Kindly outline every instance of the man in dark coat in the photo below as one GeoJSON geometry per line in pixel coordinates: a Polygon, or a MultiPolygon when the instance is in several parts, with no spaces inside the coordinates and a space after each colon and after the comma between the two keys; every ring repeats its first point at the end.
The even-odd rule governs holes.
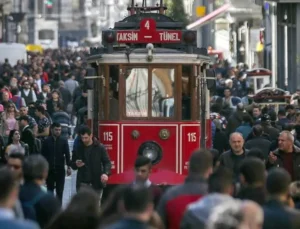
{"type": "Polygon", "coordinates": [[[263,130],[263,132],[267,134],[268,135],[269,135],[270,140],[273,141],[277,140],[277,139],[279,135],[280,131],[271,125],[271,118],[268,114],[264,114],[261,119],[261,123],[263,130]]]}
{"type": "Polygon", "coordinates": [[[25,143],[28,144],[29,150],[29,154],[33,154],[37,153],[35,147],[35,138],[31,129],[29,125],[30,120],[28,116],[26,114],[25,116],[21,116],[19,119],[19,121],[21,129],[21,138],[20,140],[25,143]]]}
{"type": "Polygon", "coordinates": [[[235,179],[235,181],[238,181],[239,177],[239,169],[240,165],[244,159],[245,159],[248,152],[249,151],[244,148],[244,141],[243,137],[241,133],[235,132],[230,135],[230,137],[229,144],[230,142],[231,149],[225,152],[220,156],[219,161],[219,165],[224,166],[233,171],[235,179]]]}
{"type": "Polygon", "coordinates": [[[53,193],[55,188],[56,194],[62,204],[63,193],[65,181],[65,165],[69,166],[67,170],[67,175],[71,175],[70,160],[70,152],[69,147],[68,140],[61,135],[61,131],[62,129],[60,123],[53,123],[51,127],[51,135],[43,142],[42,147],[42,155],[45,157],[49,164],[49,171],[48,176],[46,181],[48,190],[53,193]]]}
{"type": "Polygon", "coordinates": [[[261,125],[256,125],[252,128],[252,132],[253,138],[250,139],[246,141],[245,146],[245,148],[250,150],[254,148],[259,148],[263,153],[265,157],[265,161],[266,160],[268,159],[269,151],[271,145],[271,141],[267,139],[263,136],[263,129],[261,125]]]}
{"type": "Polygon", "coordinates": [[[241,163],[240,170],[240,175],[241,189],[238,191],[237,198],[244,200],[250,200],[254,201],[260,205],[264,205],[266,197],[265,186],[265,164],[261,159],[252,157],[248,157],[241,163]]]}
{"type": "Polygon", "coordinates": [[[100,198],[101,200],[103,190],[108,180],[108,176],[110,175],[111,167],[111,163],[106,149],[103,145],[99,143],[97,139],[93,138],[92,132],[89,128],[85,126],[79,130],[79,134],[81,138],[81,141],[78,146],[74,149],[73,153],[71,166],[74,170],[78,170],[77,175],[77,182],[76,184],[77,190],[82,186],[92,186],[95,190],[99,192],[100,198]]]}
{"type": "Polygon", "coordinates": [[[227,131],[228,137],[231,133],[235,132],[236,128],[242,124],[242,118],[244,114],[244,108],[242,104],[238,104],[236,111],[232,113],[233,114],[229,117],[226,129],[227,131]]]}
{"type": "Polygon", "coordinates": [[[300,212],[296,210],[291,207],[291,198],[289,194],[289,189],[291,178],[288,172],[281,168],[276,168],[269,172],[266,183],[267,190],[270,196],[269,200],[267,202],[264,206],[263,211],[264,209],[264,220],[263,229],[296,229],[300,228],[300,212]]]}
{"type": "Polygon", "coordinates": [[[288,131],[282,131],[279,136],[278,141],[278,149],[273,152],[270,153],[269,156],[267,164],[267,168],[269,169],[273,167],[281,167],[288,171],[291,176],[293,181],[300,180],[300,148],[296,147],[294,144],[294,136],[288,131]]]}

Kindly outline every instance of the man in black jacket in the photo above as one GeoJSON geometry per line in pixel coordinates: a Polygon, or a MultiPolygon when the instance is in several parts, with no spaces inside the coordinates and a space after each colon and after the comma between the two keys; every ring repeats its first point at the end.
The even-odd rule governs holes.
{"type": "Polygon", "coordinates": [[[289,186],[291,182],[291,178],[288,172],[281,168],[275,168],[269,172],[266,183],[266,187],[270,198],[264,206],[264,220],[263,229],[296,229],[300,228],[300,212],[292,208],[293,206],[291,198],[289,192],[289,186]]]}
{"type": "Polygon", "coordinates": [[[29,155],[37,153],[35,147],[35,138],[31,129],[29,125],[29,123],[30,121],[28,116],[26,115],[27,116],[22,116],[19,118],[19,122],[21,129],[21,138],[20,140],[25,143],[28,144],[29,150],[29,155]]]}
{"type": "Polygon", "coordinates": [[[292,180],[293,181],[300,180],[300,148],[294,145],[295,141],[294,137],[292,133],[288,131],[282,131],[279,136],[278,141],[278,148],[274,152],[270,152],[269,157],[267,163],[267,169],[269,169],[273,167],[281,167],[288,171],[291,176],[292,180]]]}
{"type": "Polygon", "coordinates": [[[225,152],[220,156],[219,160],[219,164],[228,168],[232,171],[233,171],[235,179],[237,182],[239,179],[239,169],[240,165],[244,159],[245,159],[247,154],[249,151],[244,148],[244,139],[241,133],[235,132],[230,135],[230,139],[229,141],[231,149],[225,152]]]}
{"type": "Polygon", "coordinates": [[[70,156],[69,145],[67,139],[61,137],[61,125],[58,123],[53,123],[51,127],[52,136],[50,136],[43,142],[42,149],[42,155],[45,157],[49,164],[49,172],[48,177],[46,181],[47,187],[50,192],[54,192],[55,188],[58,199],[62,202],[63,194],[65,179],[65,163],[68,167],[67,172],[67,176],[71,175],[70,160],[70,156]]]}
{"type": "Polygon", "coordinates": [[[262,126],[258,124],[259,125],[255,125],[252,129],[252,132],[253,138],[249,140],[245,143],[245,148],[249,150],[256,148],[260,149],[263,153],[264,155],[264,159],[267,160],[268,158],[270,148],[271,144],[271,141],[267,139],[263,136],[263,130],[262,126]]]}
{"type": "Polygon", "coordinates": [[[240,168],[240,176],[241,188],[238,192],[237,196],[236,197],[243,200],[249,200],[254,201],[260,205],[264,204],[266,199],[265,186],[265,165],[263,161],[261,159],[252,157],[248,157],[241,163],[240,168]]]}
{"type": "Polygon", "coordinates": [[[93,136],[91,131],[88,127],[84,126],[79,130],[79,134],[81,138],[81,141],[78,146],[74,149],[72,157],[72,167],[75,171],[78,169],[76,186],[77,190],[82,186],[92,186],[95,190],[99,192],[101,199],[103,189],[108,180],[111,168],[111,163],[107,152],[104,146],[97,141],[93,136]]]}

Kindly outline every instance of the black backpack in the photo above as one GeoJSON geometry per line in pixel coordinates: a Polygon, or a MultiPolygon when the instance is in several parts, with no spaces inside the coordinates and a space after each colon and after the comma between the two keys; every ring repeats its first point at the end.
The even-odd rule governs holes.
{"type": "Polygon", "coordinates": [[[37,217],[35,208],[34,206],[48,193],[46,193],[42,191],[39,193],[30,200],[28,201],[21,201],[23,211],[25,220],[26,219],[29,219],[35,221],[37,221],[37,217]]]}

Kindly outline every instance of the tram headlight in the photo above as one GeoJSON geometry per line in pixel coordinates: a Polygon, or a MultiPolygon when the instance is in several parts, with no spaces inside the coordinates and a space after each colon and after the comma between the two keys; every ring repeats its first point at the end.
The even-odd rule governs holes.
{"type": "Polygon", "coordinates": [[[156,164],[160,162],[162,158],[162,150],[160,146],[155,142],[151,141],[143,143],[141,146],[140,146],[138,151],[138,155],[148,157],[152,162],[152,164],[156,164]]]}

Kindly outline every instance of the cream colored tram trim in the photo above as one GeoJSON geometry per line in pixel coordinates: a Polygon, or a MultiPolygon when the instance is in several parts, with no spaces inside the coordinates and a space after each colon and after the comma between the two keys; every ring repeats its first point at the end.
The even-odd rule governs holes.
{"type": "Polygon", "coordinates": [[[97,62],[97,64],[148,64],[146,65],[155,64],[202,64],[206,63],[207,64],[211,63],[210,57],[195,54],[177,53],[163,53],[155,54],[154,50],[153,59],[151,62],[147,61],[147,53],[131,53],[129,56],[129,63],[127,57],[125,53],[102,54],[99,54],[99,57],[95,56],[88,59],[88,63],[93,63],[97,62]]]}

